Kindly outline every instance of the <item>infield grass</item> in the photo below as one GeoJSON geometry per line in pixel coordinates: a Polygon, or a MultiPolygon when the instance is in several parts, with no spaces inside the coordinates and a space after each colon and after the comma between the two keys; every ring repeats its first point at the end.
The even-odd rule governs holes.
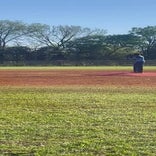
{"type": "Polygon", "coordinates": [[[156,152],[156,88],[130,87],[129,88],[123,87],[119,88],[115,87],[105,87],[101,88],[89,87],[88,88],[84,87],[76,87],[38,88],[26,88],[0,87],[0,94],[0,155],[17,156],[58,156],[62,155],[73,156],[81,156],[85,155],[92,156],[126,156],[139,156],[147,155],[154,156],[156,152]]]}

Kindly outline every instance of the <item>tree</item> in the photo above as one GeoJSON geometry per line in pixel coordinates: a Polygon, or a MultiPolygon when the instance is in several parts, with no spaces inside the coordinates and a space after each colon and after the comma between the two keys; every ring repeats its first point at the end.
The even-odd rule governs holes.
{"type": "Polygon", "coordinates": [[[97,59],[101,59],[104,55],[105,45],[104,40],[105,42],[105,37],[104,35],[100,35],[96,34],[98,35],[89,35],[84,37],[78,38],[70,42],[68,42],[70,43],[66,46],[69,47],[70,52],[70,56],[75,59],[92,59],[90,60],[97,59]]]}
{"type": "Polygon", "coordinates": [[[49,46],[54,46],[52,42],[49,40],[49,36],[51,35],[50,28],[48,25],[44,24],[36,23],[34,23],[28,26],[29,35],[28,33],[27,36],[29,37],[31,44],[33,41],[33,45],[35,42],[37,43],[41,46],[38,47],[46,46],[44,45],[49,46]]]}
{"type": "Polygon", "coordinates": [[[51,26],[51,27],[48,25],[38,23],[34,23],[29,26],[29,32],[32,32],[28,36],[35,40],[43,46],[49,46],[60,49],[63,48],[65,48],[65,44],[70,40],[76,36],[81,30],[82,29],[78,26],[51,26]]]}
{"type": "Polygon", "coordinates": [[[140,51],[141,49],[144,54],[146,58],[151,58],[151,55],[153,55],[152,53],[156,51],[153,51],[154,48],[156,44],[156,26],[146,26],[148,27],[140,28],[135,27],[129,32],[132,34],[136,36],[140,37],[140,38],[142,42],[140,44],[140,51]]]}
{"type": "Polygon", "coordinates": [[[32,58],[30,57],[31,53],[31,49],[27,47],[8,47],[4,49],[3,52],[4,61],[12,61],[17,63],[20,62],[24,63],[24,61],[26,61],[32,58]]]}
{"type": "Polygon", "coordinates": [[[110,55],[119,55],[119,57],[122,56],[120,57],[125,57],[127,54],[132,53],[137,50],[140,43],[140,37],[132,35],[133,34],[124,34],[120,35],[110,35],[106,36],[105,42],[107,46],[110,50],[112,54],[110,55]]]}
{"type": "Polygon", "coordinates": [[[38,23],[34,23],[29,26],[29,32],[31,32],[29,35],[32,39],[37,41],[37,42],[41,44],[41,46],[50,46],[61,50],[66,48],[66,44],[71,41],[75,39],[76,38],[87,36],[94,33],[100,32],[100,30],[96,29],[97,30],[92,30],[88,28],[83,28],[79,26],[67,26],[69,25],[64,26],[58,25],[60,26],[51,26],[43,24],[38,23]]]}
{"type": "Polygon", "coordinates": [[[15,41],[16,40],[23,36],[27,33],[26,29],[26,25],[23,23],[19,21],[13,21],[5,20],[1,20],[0,23],[0,48],[5,48],[7,44],[8,44],[15,41]]]}

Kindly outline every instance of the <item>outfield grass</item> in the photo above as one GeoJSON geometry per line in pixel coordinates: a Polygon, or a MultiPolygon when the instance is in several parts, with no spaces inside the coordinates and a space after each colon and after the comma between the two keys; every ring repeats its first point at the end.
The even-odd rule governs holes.
{"type": "Polygon", "coordinates": [[[37,67],[33,66],[18,66],[20,67],[16,66],[9,67],[5,66],[7,67],[0,67],[1,70],[68,70],[66,69],[71,70],[90,70],[88,69],[93,70],[98,70],[96,69],[101,70],[128,70],[132,68],[131,66],[35,66],[37,67]]]}
{"type": "MultiPolygon", "coordinates": [[[[52,69],[57,70],[64,70],[68,69],[71,70],[69,69],[74,70],[72,69],[77,70],[75,69],[82,70],[87,70],[85,69],[89,70],[87,69],[94,70],[117,70],[117,71],[121,70],[119,71],[124,70],[128,70],[130,71],[134,68],[131,66],[14,66],[10,67],[9,65],[9,67],[5,66],[6,67],[1,66],[3,67],[0,67],[1,70],[54,70],[52,69]]],[[[145,65],[144,70],[156,70],[156,66],[146,66],[145,65]]]]}
{"type": "Polygon", "coordinates": [[[17,88],[1,87],[0,90],[0,151],[1,155],[13,155],[18,156],[22,155],[31,156],[48,156],[55,155],[80,156],[84,155],[93,156],[97,155],[100,156],[120,156],[124,155],[129,156],[155,155],[156,151],[156,94],[156,88],[131,87],[129,88],[123,87],[119,88],[113,87],[97,88],[93,87],[89,88],[83,87],[78,87],[74,88],[70,87],[66,88],[61,87],[55,88],[17,88]]]}

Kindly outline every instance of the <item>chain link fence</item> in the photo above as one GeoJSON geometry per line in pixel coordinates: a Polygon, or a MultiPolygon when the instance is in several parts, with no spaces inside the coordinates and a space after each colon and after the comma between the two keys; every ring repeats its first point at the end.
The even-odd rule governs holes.
{"type": "MultiPolygon", "coordinates": [[[[12,61],[2,62],[1,61],[0,66],[129,66],[133,65],[134,61],[130,60],[54,60],[52,61],[12,61]]],[[[146,60],[145,65],[148,66],[156,66],[156,60],[146,60]]]]}

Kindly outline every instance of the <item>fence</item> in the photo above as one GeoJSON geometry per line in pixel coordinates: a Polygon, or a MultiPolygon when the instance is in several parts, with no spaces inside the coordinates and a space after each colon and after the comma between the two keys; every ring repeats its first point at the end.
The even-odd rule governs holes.
{"type": "MultiPolygon", "coordinates": [[[[36,61],[12,61],[2,62],[1,61],[0,66],[129,66],[133,65],[134,62],[130,60],[63,60],[47,61],[38,61],[34,60],[36,61]]],[[[146,60],[145,65],[150,66],[156,66],[156,60],[146,60]]]]}

